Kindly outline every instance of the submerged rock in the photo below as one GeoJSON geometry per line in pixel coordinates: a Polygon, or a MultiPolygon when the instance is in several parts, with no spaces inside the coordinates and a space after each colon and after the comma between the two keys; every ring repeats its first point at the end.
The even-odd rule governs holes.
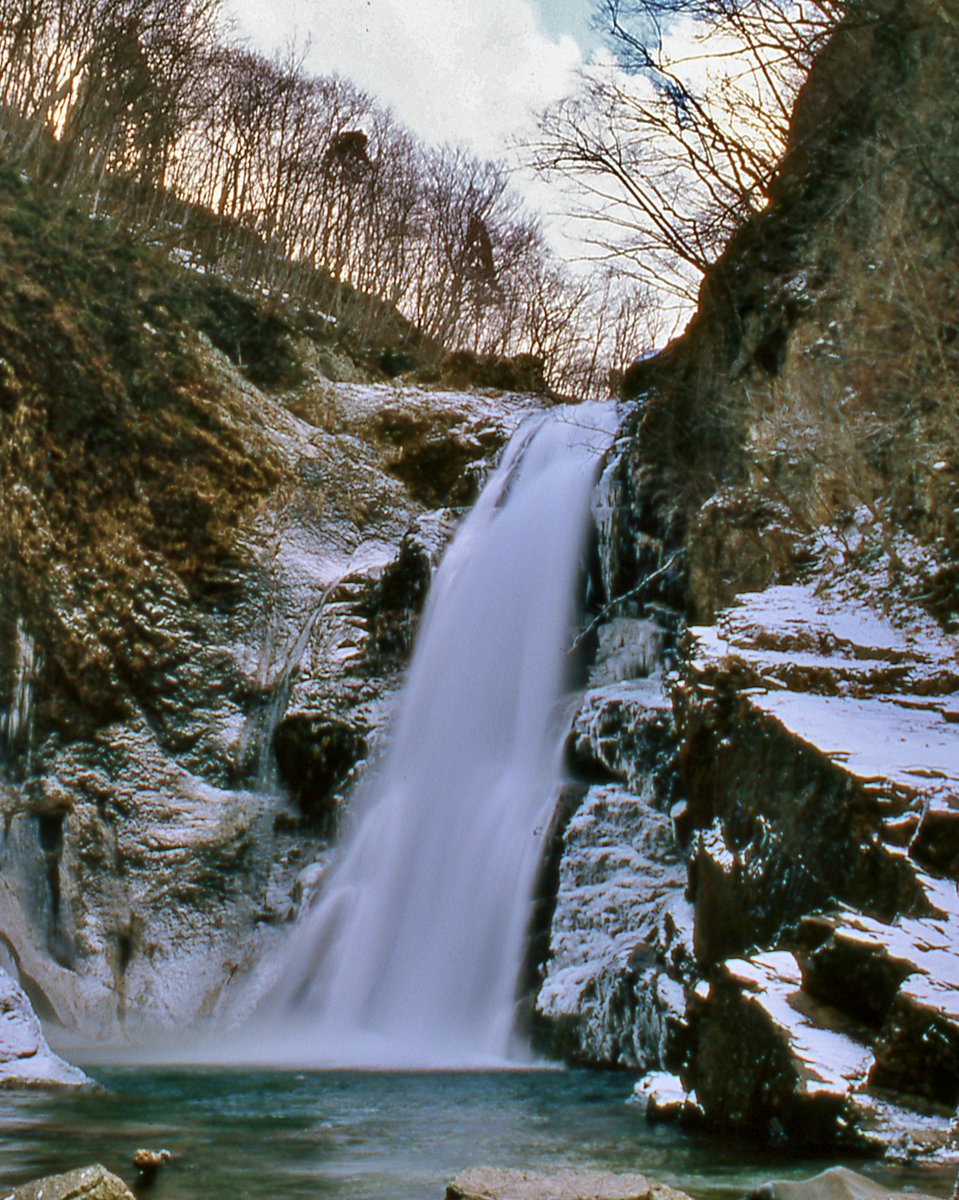
{"type": "Polygon", "coordinates": [[[447,1187],[445,1200],[686,1200],[684,1193],[653,1182],[641,1175],[614,1174],[584,1171],[565,1171],[549,1175],[513,1170],[475,1168],[457,1176],[447,1187]]]}
{"type": "Polygon", "coordinates": [[[141,1148],[134,1152],[133,1163],[138,1172],[137,1187],[146,1189],[153,1186],[162,1167],[169,1163],[172,1158],[171,1152],[166,1149],[154,1150],[141,1148]]]}
{"type": "Polygon", "coordinates": [[[135,1200],[133,1192],[117,1177],[98,1164],[59,1175],[49,1176],[18,1187],[8,1194],[5,1200],[135,1200]]]}
{"type": "Polygon", "coordinates": [[[806,1180],[782,1180],[765,1183],[749,1194],[748,1200],[881,1200],[895,1196],[908,1196],[918,1200],[931,1200],[920,1193],[911,1191],[907,1193],[896,1192],[883,1186],[876,1181],[844,1167],[834,1167],[806,1180]]]}

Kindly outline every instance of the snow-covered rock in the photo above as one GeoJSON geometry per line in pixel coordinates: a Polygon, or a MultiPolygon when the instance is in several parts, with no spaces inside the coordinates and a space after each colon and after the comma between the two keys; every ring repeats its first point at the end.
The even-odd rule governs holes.
{"type": "Polygon", "coordinates": [[[617,619],[600,628],[598,657],[572,725],[567,747],[570,762],[582,778],[608,780],[588,788],[563,829],[555,903],[536,1006],[551,1051],[574,1061],[655,1069],[676,1066],[683,1056],[685,1034],[683,977],[691,960],[692,912],[684,897],[686,871],[672,816],[675,763],[675,734],[670,703],[657,670],[662,634],[645,621],[617,619]]]}
{"type": "Polygon", "coordinates": [[[694,1052],[686,1071],[707,1114],[724,1112],[727,1123],[813,1141],[836,1125],[848,1094],[866,1083],[874,1059],[866,1037],[838,1012],[816,1004],[803,994],[801,970],[793,953],[781,951],[727,961],[695,995],[693,1014],[696,1023],[694,1052]]]}
{"type": "Polygon", "coordinates": [[[682,747],[682,784],[693,826],[690,866],[698,968],[707,980],[692,993],[690,1057],[681,1074],[714,1124],[780,1132],[798,1141],[831,1138],[890,1146],[908,1140],[915,1150],[943,1145],[959,1095],[959,903],[952,821],[959,778],[959,734],[954,730],[959,691],[955,642],[919,613],[904,626],[846,595],[819,594],[810,586],[790,585],[742,596],[710,626],[688,631],[675,698],[682,747]]]}
{"type": "Polygon", "coordinates": [[[0,969],[0,1088],[8,1089],[25,1088],[71,1088],[92,1086],[91,1080],[79,1069],[69,1064],[52,1052],[46,1041],[39,1021],[21,987],[4,971],[0,969]]]}
{"type": "Polygon", "coordinates": [[[675,751],[675,735],[670,698],[664,690],[661,676],[643,676],[594,685],[585,693],[574,720],[568,743],[568,753],[575,768],[587,778],[602,776],[625,783],[635,791],[643,790],[652,775],[661,770],[675,751]]]}
{"type": "Polygon", "coordinates": [[[679,1076],[663,1071],[654,1071],[647,1074],[634,1085],[631,1101],[639,1107],[650,1121],[665,1120],[677,1120],[689,1123],[701,1119],[702,1113],[695,1094],[686,1090],[679,1076]]]}
{"type": "Polygon", "coordinates": [[[647,1070],[636,1097],[650,1116],[694,1119],[772,1140],[833,1141],[905,1155],[938,1151],[948,1142],[959,1093],[959,731],[959,670],[955,641],[920,614],[898,623],[841,590],[827,594],[798,583],[743,595],[711,625],[689,629],[678,647],[676,677],[649,675],[647,622],[615,618],[599,634],[600,657],[571,729],[569,759],[582,778],[595,781],[565,828],[549,956],[537,1004],[553,1031],[553,1046],[575,1061],[634,1064],[647,1070]]]}
{"type": "Polygon", "coordinates": [[[670,818],[654,809],[648,797],[637,796],[619,785],[592,787],[566,828],[557,901],[551,928],[549,960],[537,1000],[538,1011],[553,1027],[553,1043],[570,1059],[603,1064],[654,1067],[677,1061],[676,1040],[682,1037],[683,989],[667,972],[671,966],[680,969],[691,951],[687,940],[692,918],[682,894],[686,871],[677,856],[670,818]]]}
{"type": "MultiPolygon", "coordinates": [[[[36,1003],[65,1027],[101,1041],[139,1038],[144,1025],[179,1030],[189,1021],[223,1015],[248,967],[266,953],[311,891],[303,872],[323,855],[343,796],[377,746],[433,567],[458,517],[447,505],[465,500],[494,451],[535,406],[529,398],[431,391],[387,385],[333,384],[316,376],[286,395],[257,390],[222,356],[208,347],[199,366],[210,389],[196,400],[203,447],[247,498],[242,508],[212,489],[207,462],[175,464],[183,492],[200,514],[216,504],[216,546],[193,550],[194,516],[181,495],[153,519],[159,532],[179,531],[186,565],[173,564],[111,512],[77,546],[52,528],[45,495],[24,486],[21,509],[31,514],[30,546],[42,546],[27,576],[39,599],[14,611],[5,591],[0,600],[0,960],[22,979],[36,1003]]],[[[79,472],[69,482],[82,496],[90,481],[79,472]]]]}

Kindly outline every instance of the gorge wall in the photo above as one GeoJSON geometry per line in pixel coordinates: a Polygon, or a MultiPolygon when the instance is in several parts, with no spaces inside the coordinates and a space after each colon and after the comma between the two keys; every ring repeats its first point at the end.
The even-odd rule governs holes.
{"type": "Polygon", "coordinates": [[[0,731],[0,960],[24,986],[41,1017],[96,1040],[109,1041],[214,1015],[312,892],[356,764],[372,755],[438,554],[491,457],[535,400],[357,383],[363,373],[326,332],[323,313],[307,313],[299,328],[279,308],[231,291],[14,177],[0,178],[0,731]]]}
{"type": "Polygon", "coordinates": [[[546,1044],[579,1061],[635,1066],[649,1073],[636,1092],[652,1116],[671,1113],[766,1140],[881,1148],[907,1155],[944,1147],[959,1095],[959,903],[959,798],[956,525],[959,467],[956,412],[959,215],[959,108],[950,82],[959,66],[959,13],[953,3],[854,4],[799,96],[787,155],[763,215],[737,235],[702,287],[698,312],[682,338],[626,375],[634,410],[597,498],[603,599],[597,664],[570,739],[570,764],[590,786],[559,844],[558,897],[537,1002],[546,1044]]]}

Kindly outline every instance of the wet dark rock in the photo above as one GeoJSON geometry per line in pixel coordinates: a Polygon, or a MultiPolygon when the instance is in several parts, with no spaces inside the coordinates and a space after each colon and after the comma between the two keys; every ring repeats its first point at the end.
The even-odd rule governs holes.
{"type": "Polygon", "coordinates": [[[909,844],[911,853],[934,870],[959,878],[959,797],[946,791],[935,803],[929,804],[917,819],[909,844]]]}
{"type": "Polygon", "coordinates": [[[566,784],[560,791],[548,828],[544,831],[541,861],[534,886],[524,961],[518,986],[519,1006],[518,1023],[536,1043],[548,1049],[553,1043],[552,1029],[542,1019],[536,1008],[536,999],[544,978],[549,957],[551,932],[559,898],[562,863],[565,845],[564,839],[568,824],[583,802],[588,790],[584,782],[566,784]]]}
{"type": "Polygon", "coordinates": [[[345,722],[320,715],[296,714],[286,719],[277,730],[274,745],[280,772],[304,818],[313,823],[327,827],[335,812],[336,796],[368,749],[364,735],[345,722]]]}
{"type": "Polygon", "coordinates": [[[721,827],[718,822],[695,833],[690,849],[689,866],[690,893],[696,897],[696,914],[694,930],[694,945],[697,957],[702,962],[718,961],[740,950],[753,940],[753,929],[747,912],[742,905],[743,862],[741,857],[728,848],[721,827]]]}
{"type": "Polygon", "coordinates": [[[907,956],[897,957],[894,950],[896,931],[888,926],[883,937],[864,938],[861,932],[846,925],[840,915],[816,914],[805,919],[800,926],[798,937],[804,991],[827,1002],[830,996],[842,995],[844,1011],[877,1030],[881,1027],[903,982],[916,968],[907,956]]]}
{"type": "Polygon", "coordinates": [[[379,674],[408,660],[433,575],[443,550],[454,530],[456,519],[452,513],[444,510],[409,531],[402,539],[397,557],[388,565],[363,600],[362,614],[370,630],[370,643],[364,661],[365,668],[372,673],[379,674]]]}
{"type": "Polygon", "coordinates": [[[959,1001],[954,983],[940,986],[933,980],[909,977],[896,995],[875,1045],[875,1062],[870,1081],[878,1087],[923,1098],[945,1106],[953,1112],[959,1102],[959,1001]]]}
{"type": "Polygon", "coordinates": [[[811,1003],[802,994],[801,972],[793,955],[778,951],[743,960],[729,960],[711,974],[711,984],[698,986],[691,1009],[693,1053],[682,1071],[683,1082],[694,1091],[708,1122],[773,1140],[784,1137],[794,1144],[815,1144],[835,1138],[849,1092],[865,1083],[873,1060],[869,1046],[851,1021],[838,1011],[811,1003]]]}

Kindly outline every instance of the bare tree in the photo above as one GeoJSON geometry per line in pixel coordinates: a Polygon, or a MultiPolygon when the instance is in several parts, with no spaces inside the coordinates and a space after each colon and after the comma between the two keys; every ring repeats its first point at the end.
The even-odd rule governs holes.
{"type": "Polygon", "coordinates": [[[578,197],[579,211],[603,231],[592,239],[599,260],[625,259],[629,271],[643,284],[688,303],[694,299],[702,273],[713,263],[735,227],[766,204],[770,183],[783,153],[794,99],[812,59],[843,10],[837,0],[597,0],[596,21],[607,34],[613,60],[584,70],[579,91],[542,114],[539,135],[531,147],[533,162],[543,173],[565,180],[578,197]]]}
{"type": "Polygon", "coordinates": [[[223,40],[218,21],[220,0],[0,0],[0,152],[66,191],[84,191],[122,222],[148,230],[152,239],[201,253],[206,266],[273,294],[323,292],[323,303],[360,337],[376,341],[388,301],[438,344],[506,357],[524,351],[547,359],[554,387],[581,395],[601,390],[612,361],[619,308],[608,283],[570,274],[551,252],[537,220],[526,210],[503,165],[474,157],[461,148],[425,147],[364,93],[343,79],[311,77],[295,47],[269,58],[223,40]]]}
{"type": "Polygon", "coordinates": [[[153,186],[161,185],[171,151],[184,125],[191,120],[197,67],[214,32],[219,0],[65,0],[49,9],[40,36],[43,85],[28,99],[33,111],[20,108],[33,127],[22,149],[28,153],[42,131],[54,139],[57,147],[46,163],[45,174],[64,186],[79,180],[96,185],[110,171],[153,186]]]}

